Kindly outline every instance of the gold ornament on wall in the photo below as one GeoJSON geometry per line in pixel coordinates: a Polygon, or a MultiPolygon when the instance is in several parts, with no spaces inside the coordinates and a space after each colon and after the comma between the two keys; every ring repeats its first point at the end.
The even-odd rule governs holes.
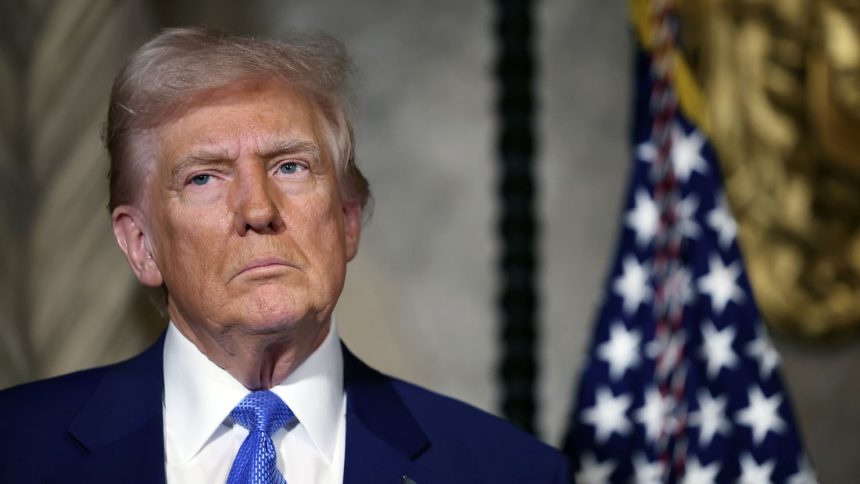
{"type": "Polygon", "coordinates": [[[729,199],[740,226],[740,238],[756,297],[764,316],[773,327],[813,336],[837,335],[860,328],[860,0],[689,0],[678,3],[679,33],[686,59],[700,84],[707,104],[709,133],[720,156],[729,199]]]}

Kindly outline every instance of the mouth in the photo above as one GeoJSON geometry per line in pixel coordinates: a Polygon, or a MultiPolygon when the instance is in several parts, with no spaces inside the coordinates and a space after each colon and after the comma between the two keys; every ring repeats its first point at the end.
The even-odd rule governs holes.
{"type": "Polygon", "coordinates": [[[287,269],[295,268],[295,266],[284,259],[279,257],[264,257],[252,260],[244,266],[233,277],[247,276],[264,277],[271,275],[275,275],[280,273],[287,269]]]}

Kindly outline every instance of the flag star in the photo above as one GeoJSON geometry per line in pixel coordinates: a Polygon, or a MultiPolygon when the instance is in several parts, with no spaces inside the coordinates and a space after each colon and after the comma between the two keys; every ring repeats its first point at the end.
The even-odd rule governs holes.
{"type": "Polygon", "coordinates": [[[649,271],[644,265],[640,264],[635,256],[627,255],[622,262],[622,274],[613,281],[613,289],[623,300],[623,309],[625,313],[629,315],[634,313],[643,302],[650,301],[652,295],[652,291],[649,285],[649,271]]]}
{"type": "Polygon", "coordinates": [[[778,392],[770,397],[766,397],[758,386],[754,386],[750,388],[748,395],[749,405],[737,413],[737,423],[750,427],[755,445],[760,445],[765,438],[768,432],[781,433],[786,427],[786,423],[778,414],[778,409],[782,401],[782,397],[778,392]]]}
{"type": "Polygon", "coordinates": [[[699,460],[694,457],[690,459],[685,467],[684,475],[681,484],[714,484],[716,481],[716,477],[720,469],[719,462],[715,461],[706,466],[702,466],[699,460]]]}
{"type": "Polygon", "coordinates": [[[802,455],[800,459],[798,459],[798,472],[789,477],[788,484],[818,484],[818,479],[808,460],[805,455],[802,455]]]}
{"type": "Polygon", "coordinates": [[[640,453],[634,457],[633,461],[635,477],[634,480],[637,484],[661,484],[664,482],[663,475],[663,467],[660,462],[652,462],[648,460],[644,454],[640,453]]]}
{"type": "Polygon", "coordinates": [[[641,247],[647,247],[656,234],[659,222],[659,212],[656,205],[646,190],[639,188],[634,195],[635,205],[633,209],[629,211],[626,217],[626,225],[636,232],[636,243],[641,247]]]}
{"type": "Polygon", "coordinates": [[[605,484],[610,482],[609,477],[615,468],[615,464],[609,460],[602,462],[598,462],[592,454],[584,454],[580,463],[582,468],[576,473],[576,482],[584,484],[605,484]]]}
{"type": "Polygon", "coordinates": [[[688,135],[684,131],[683,127],[679,123],[674,123],[671,128],[672,142],[672,161],[675,174],[679,180],[685,182],[689,179],[692,172],[707,173],[708,169],[706,161],[701,154],[701,150],[704,145],[705,139],[696,129],[688,135]]]}
{"type": "Polygon", "coordinates": [[[707,214],[707,223],[712,229],[718,233],[718,238],[720,246],[725,250],[730,245],[737,235],[737,225],[730,211],[725,195],[721,192],[717,198],[717,202],[715,207],[707,214]]]}
{"type": "Polygon", "coordinates": [[[738,481],[739,484],[771,484],[771,477],[775,464],[772,460],[759,465],[751,454],[747,453],[740,457],[741,471],[741,475],[738,481]]]}
{"type": "MultiPolygon", "coordinates": [[[[687,135],[680,124],[674,123],[671,129],[672,143],[670,155],[675,176],[683,182],[687,182],[694,171],[703,174],[708,173],[708,164],[700,153],[706,139],[696,130],[687,135]]],[[[649,141],[637,146],[636,157],[647,163],[653,162],[657,156],[657,151],[653,144],[649,141]]]]}
{"type": "Polygon", "coordinates": [[[608,363],[610,376],[613,380],[617,380],[623,376],[627,369],[637,366],[640,362],[639,345],[641,337],[638,331],[632,330],[628,331],[624,324],[619,321],[615,321],[611,326],[609,339],[600,345],[596,351],[599,358],[608,363]]]}
{"type": "Polygon", "coordinates": [[[709,446],[716,434],[728,435],[731,430],[731,425],[725,415],[725,411],[727,400],[725,396],[713,398],[708,390],[700,390],[698,393],[698,400],[699,410],[690,413],[689,420],[691,426],[699,427],[699,440],[700,446],[705,447],[709,446]]]}
{"type": "Polygon", "coordinates": [[[642,407],[636,411],[634,417],[636,421],[644,426],[645,430],[646,438],[653,442],[657,440],[663,432],[664,428],[668,430],[669,407],[669,403],[668,399],[662,395],[656,387],[650,387],[645,394],[645,401],[642,407]]]}
{"type": "Polygon", "coordinates": [[[759,330],[756,339],[748,343],[745,349],[747,354],[758,361],[761,380],[771,377],[770,376],[779,363],[779,355],[772,345],[769,339],[764,331],[759,330]]]}
{"type": "Polygon", "coordinates": [[[719,375],[720,370],[724,367],[728,369],[736,367],[738,363],[737,354],[733,351],[732,346],[736,333],[734,327],[728,326],[719,332],[712,322],[706,321],[702,326],[703,344],[701,349],[702,355],[707,359],[707,373],[709,378],[714,379],[719,375]]]}
{"type": "Polygon", "coordinates": [[[724,265],[720,256],[716,254],[712,254],[709,259],[709,273],[698,280],[698,287],[705,294],[710,296],[712,308],[717,313],[722,313],[729,301],[733,301],[736,303],[742,302],[744,295],[743,290],[736,284],[736,280],[741,272],[740,262],[736,260],[728,266],[724,265]]]}
{"type": "Polygon", "coordinates": [[[583,421],[595,427],[595,439],[600,445],[608,440],[612,433],[616,433],[621,436],[626,435],[630,429],[630,423],[625,415],[631,404],[631,396],[622,394],[616,397],[608,387],[598,388],[596,395],[595,405],[583,411],[583,421]]]}
{"type": "Polygon", "coordinates": [[[699,205],[698,199],[693,195],[689,195],[680,201],[678,205],[678,220],[680,231],[683,235],[689,238],[697,238],[700,232],[700,228],[695,219],[695,215],[699,205]]]}

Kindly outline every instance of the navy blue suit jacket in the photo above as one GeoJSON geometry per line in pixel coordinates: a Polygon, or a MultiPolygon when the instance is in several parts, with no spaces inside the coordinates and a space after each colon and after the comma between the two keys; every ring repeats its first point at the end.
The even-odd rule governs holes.
{"type": "MultiPolygon", "coordinates": [[[[165,481],[162,406],[163,380],[163,336],[141,355],[120,363],[14,387],[0,392],[0,483],[59,482],[161,483],[165,481]]],[[[377,372],[363,363],[344,348],[344,380],[347,399],[344,483],[404,483],[407,478],[419,484],[436,483],[567,483],[567,461],[556,451],[505,422],[469,406],[377,372]]]]}

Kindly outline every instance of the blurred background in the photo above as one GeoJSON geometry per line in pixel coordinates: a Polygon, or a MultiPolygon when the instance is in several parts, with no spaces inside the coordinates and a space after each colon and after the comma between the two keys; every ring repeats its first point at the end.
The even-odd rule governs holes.
{"type": "MultiPolygon", "coordinates": [[[[344,41],[358,69],[355,82],[357,161],[370,180],[376,203],[336,313],[338,329],[351,349],[376,368],[500,414],[497,235],[494,3],[490,2],[337,0],[219,2],[150,0],[0,1],[0,387],[126,358],[151,343],[165,325],[132,275],[112,238],[107,211],[107,161],[98,137],[113,76],[127,55],[163,26],[195,24],[276,37],[292,31],[324,31],[344,41]]],[[[783,372],[810,455],[822,482],[853,482],[860,468],[860,357],[860,275],[860,4],[851,0],[682,1],[682,37],[713,113],[714,142],[721,153],[751,277],[782,358],[783,372]]],[[[535,4],[537,172],[539,232],[538,434],[546,442],[558,446],[565,431],[573,393],[616,238],[629,167],[628,129],[633,41],[624,1],[544,0],[535,4]]]]}

